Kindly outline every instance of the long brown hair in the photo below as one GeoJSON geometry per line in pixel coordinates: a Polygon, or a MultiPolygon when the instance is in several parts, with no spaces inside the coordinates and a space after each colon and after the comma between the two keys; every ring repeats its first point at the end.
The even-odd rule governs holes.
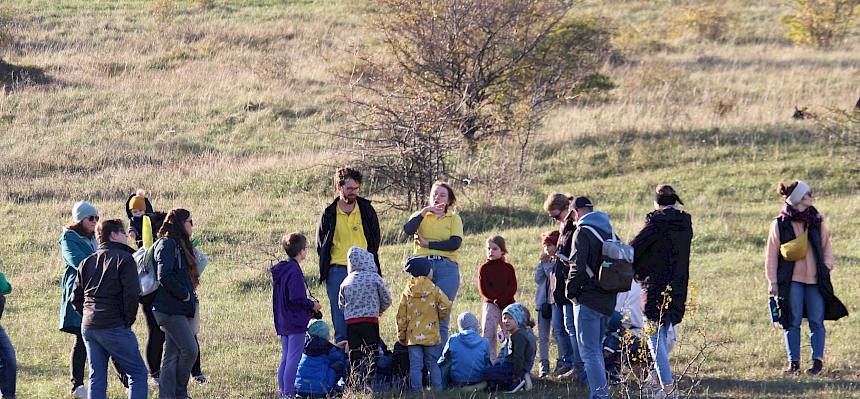
{"type": "Polygon", "coordinates": [[[176,241],[183,253],[187,267],[188,274],[195,289],[199,286],[199,273],[197,259],[189,237],[184,228],[184,223],[192,217],[188,210],[180,208],[174,208],[168,214],[158,233],[158,238],[169,238],[176,241]]]}

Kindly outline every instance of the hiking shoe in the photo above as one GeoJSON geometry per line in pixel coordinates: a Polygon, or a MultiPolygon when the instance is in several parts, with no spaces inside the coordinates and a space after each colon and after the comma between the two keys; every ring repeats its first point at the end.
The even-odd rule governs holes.
{"type": "Polygon", "coordinates": [[[87,392],[86,388],[82,385],[80,385],[75,388],[71,393],[72,397],[78,399],[86,399],[87,397],[87,392]]]}
{"type": "Polygon", "coordinates": [[[800,362],[798,361],[790,361],[790,364],[788,369],[784,370],[784,374],[789,375],[796,375],[800,373],[800,362]]]}
{"type": "Polygon", "coordinates": [[[208,379],[207,378],[204,374],[198,374],[200,375],[193,376],[193,380],[197,383],[201,385],[205,385],[209,383],[208,379]]]}
{"type": "Polygon", "coordinates": [[[806,374],[811,375],[813,376],[818,375],[822,372],[823,368],[823,361],[819,359],[814,359],[813,362],[813,366],[810,368],[806,370],[806,374]]]}
{"type": "Polygon", "coordinates": [[[566,366],[560,366],[562,367],[557,367],[554,373],[553,374],[557,377],[559,377],[567,373],[572,369],[566,366]]]}

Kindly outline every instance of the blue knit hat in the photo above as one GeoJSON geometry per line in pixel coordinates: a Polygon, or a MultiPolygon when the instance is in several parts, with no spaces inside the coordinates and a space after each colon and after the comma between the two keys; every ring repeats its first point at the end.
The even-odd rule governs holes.
{"type": "Polygon", "coordinates": [[[509,305],[503,310],[502,314],[506,313],[513,317],[517,324],[519,328],[525,327],[526,319],[526,310],[522,305],[518,303],[513,304],[509,305]]]}
{"type": "Polygon", "coordinates": [[[466,330],[478,331],[479,327],[479,323],[477,317],[471,312],[467,311],[459,315],[457,320],[458,322],[458,326],[460,331],[468,331],[466,330]]]}
{"type": "Polygon", "coordinates": [[[84,200],[76,203],[73,208],[72,212],[73,222],[78,223],[90,216],[98,216],[98,213],[95,207],[88,202],[84,200]]]}
{"type": "Polygon", "coordinates": [[[413,277],[426,276],[430,273],[431,269],[431,265],[429,260],[425,257],[413,257],[408,259],[404,267],[404,271],[410,273],[413,277]]]}
{"type": "Polygon", "coordinates": [[[311,319],[308,324],[308,335],[321,338],[325,340],[329,340],[329,327],[327,323],[323,320],[317,319],[311,319]]]}

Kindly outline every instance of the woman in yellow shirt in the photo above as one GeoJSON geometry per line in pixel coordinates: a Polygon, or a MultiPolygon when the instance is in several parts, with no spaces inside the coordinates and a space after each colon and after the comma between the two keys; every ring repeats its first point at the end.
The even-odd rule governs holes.
{"type": "MultiPolygon", "coordinates": [[[[462,243],[463,231],[463,225],[460,216],[453,210],[456,200],[454,191],[447,183],[437,182],[432,185],[428,206],[413,214],[404,226],[404,230],[407,234],[414,235],[414,256],[426,256],[430,262],[433,276],[432,281],[448,298],[453,303],[460,285],[459,258],[457,252],[462,243]]],[[[447,342],[450,316],[440,320],[441,343],[447,342]]]]}

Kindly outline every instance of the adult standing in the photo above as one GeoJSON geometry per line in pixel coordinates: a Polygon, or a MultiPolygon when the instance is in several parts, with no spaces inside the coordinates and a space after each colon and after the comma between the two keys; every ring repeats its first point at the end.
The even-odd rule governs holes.
{"type": "Polygon", "coordinates": [[[147,370],[138,348],[137,338],[130,328],[136,320],[138,299],[140,291],[136,262],[132,256],[134,250],[126,244],[128,240],[122,221],[117,219],[99,222],[96,229],[99,243],[98,250],[82,262],[75,280],[72,302],[74,308],[82,317],[82,334],[90,361],[90,384],[89,399],[106,399],[108,358],[113,358],[126,374],[129,382],[129,399],[143,399],[148,397],[147,370]]]}
{"type": "Polygon", "coordinates": [[[71,300],[78,269],[81,262],[97,250],[97,243],[95,237],[95,228],[99,218],[96,208],[87,201],[80,201],[75,204],[72,210],[72,223],[65,228],[59,241],[64,262],[64,272],[61,282],[61,294],[59,330],[74,335],[76,339],[70,355],[71,393],[76,398],[86,398],[87,394],[84,385],[84,372],[86,364],[86,348],[81,333],[81,327],[82,317],[72,308],[71,300]]]}
{"type": "MultiPolygon", "coordinates": [[[[462,244],[463,230],[463,224],[459,215],[454,209],[456,202],[456,196],[451,186],[443,182],[435,182],[432,186],[428,206],[413,214],[403,227],[405,234],[414,235],[413,255],[425,257],[431,262],[432,281],[449,299],[453,304],[460,285],[459,259],[458,250],[462,244]]],[[[447,342],[450,314],[440,321],[440,334],[442,344],[437,345],[441,355],[442,345],[447,342]]]]}
{"type": "Polygon", "coordinates": [[[188,397],[187,387],[193,365],[198,355],[198,348],[192,325],[197,303],[196,289],[199,284],[198,262],[190,239],[193,233],[193,218],[188,210],[178,208],[170,211],[158,234],[161,239],[155,244],[154,257],[160,286],[153,301],[153,315],[166,337],[164,354],[161,367],[159,383],[159,399],[184,399],[188,397]]]}
{"type": "Polygon", "coordinates": [[[567,296],[574,304],[574,318],[578,345],[585,368],[591,399],[609,398],[602,343],[610,318],[613,314],[616,302],[616,294],[602,289],[596,284],[596,280],[589,276],[589,269],[594,276],[599,275],[602,258],[602,242],[615,237],[609,219],[605,213],[593,210],[593,203],[586,197],[577,197],[574,201],[573,206],[576,228],[573,239],[573,250],[570,256],[571,266],[566,288],[567,296]]]}
{"type": "Polygon", "coordinates": [[[834,259],[828,229],[823,216],[813,205],[814,201],[812,188],[804,181],[795,181],[790,184],[780,183],[779,192],[784,198],[783,208],[771,227],[766,247],[765,266],[770,295],[776,296],[781,314],[779,321],[785,331],[785,339],[789,362],[786,373],[795,374],[800,373],[800,328],[804,316],[808,319],[813,365],[806,372],[811,375],[819,375],[823,368],[826,335],[824,320],[835,320],[848,315],[847,309],[835,295],[830,276],[834,266],[834,259]]]}
{"type": "Polygon", "coordinates": [[[319,259],[320,283],[325,282],[327,295],[329,299],[332,321],[335,332],[335,342],[347,341],[347,327],[343,312],[338,305],[338,297],[341,285],[347,275],[347,255],[350,248],[354,246],[364,249],[373,255],[377,268],[377,273],[381,274],[378,252],[381,240],[381,235],[377,214],[370,201],[359,196],[360,189],[363,178],[361,172],[348,167],[337,170],[334,176],[334,183],[338,196],[323,212],[318,223],[316,244],[319,259]]]}
{"type": "MultiPolygon", "coordinates": [[[[565,284],[569,271],[569,263],[560,257],[556,255],[551,278],[551,294],[554,304],[551,324],[558,346],[558,352],[562,362],[556,365],[554,373],[563,379],[578,378],[584,372],[584,365],[581,359],[577,341],[572,302],[566,297],[565,284]]],[[[558,223],[559,235],[557,253],[566,258],[570,255],[573,244],[573,235],[576,229],[575,214],[571,208],[573,197],[560,193],[553,193],[548,196],[544,204],[544,209],[551,218],[558,223]]]]}
{"type": "Polygon", "coordinates": [[[668,185],[660,185],[656,187],[654,203],[656,210],[647,214],[644,227],[630,243],[634,248],[634,261],[635,279],[642,285],[642,296],[645,300],[640,304],[645,320],[655,328],[648,328],[648,343],[657,376],[661,385],[661,392],[657,392],[657,397],[664,397],[673,391],[674,385],[669,359],[669,345],[667,333],[683,320],[688,289],[690,250],[693,233],[690,215],[679,208],[683,203],[673,188],[668,185]]]}

